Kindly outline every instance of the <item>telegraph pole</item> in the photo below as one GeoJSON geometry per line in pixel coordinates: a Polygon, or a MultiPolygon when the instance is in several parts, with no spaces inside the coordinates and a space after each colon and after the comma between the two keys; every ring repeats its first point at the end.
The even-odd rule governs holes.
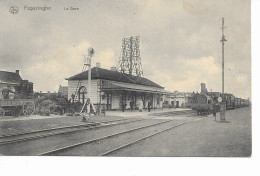
{"type": "Polygon", "coordinates": [[[220,42],[222,42],[222,99],[221,106],[220,119],[221,121],[225,121],[225,116],[226,106],[224,100],[224,47],[225,41],[228,41],[225,39],[224,30],[224,17],[222,17],[222,38],[220,42]]]}

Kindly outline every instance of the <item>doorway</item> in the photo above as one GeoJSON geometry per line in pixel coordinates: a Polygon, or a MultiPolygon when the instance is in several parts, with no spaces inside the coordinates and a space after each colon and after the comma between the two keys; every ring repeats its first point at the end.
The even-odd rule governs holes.
{"type": "Polygon", "coordinates": [[[179,108],[179,101],[176,101],[176,108],[179,108]]]}
{"type": "Polygon", "coordinates": [[[79,88],[78,95],[78,99],[80,103],[84,104],[86,100],[87,96],[87,90],[85,86],[83,86],[79,88]]]}

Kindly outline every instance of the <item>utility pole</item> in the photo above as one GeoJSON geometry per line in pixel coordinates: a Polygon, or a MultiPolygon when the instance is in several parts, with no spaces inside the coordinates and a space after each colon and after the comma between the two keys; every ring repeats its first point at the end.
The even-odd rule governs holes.
{"type": "Polygon", "coordinates": [[[224,17],[222,17],[222,38],[220,42],[222,42],[222,99],[221,106],[220,119],[221,121],[225,121],[225,115],[226,107],[224,99],[224,47],[225,41],[228,41],[225,39],[224,30],[224,17]]]}

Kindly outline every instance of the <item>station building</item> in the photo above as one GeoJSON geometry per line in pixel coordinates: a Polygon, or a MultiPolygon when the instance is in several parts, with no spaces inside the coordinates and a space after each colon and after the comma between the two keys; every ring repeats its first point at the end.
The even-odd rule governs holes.
{"type": "MultiPolygon", "coordinates": [[[[169,92],[165,91],[163,87],[150,80],[145,78],[119,72],[115,68],[111,68],[111,70],[105,69],[98,67],[93,67],[91,70],[91,89],[90,96],[91,102],[95,105],[102,104],[106,110],[122,110],[124,105],[125,109],[129,109],[132,108],[137,110],[141,103],[143,108],[148,108],[148,102],[149,100],[152,108],[162,108],[164,98],[169,92]]],[[[74,99],[71,97],[75,97],[75,101],[83,103],[87,100],[88,88],[88,71],[86,71],[65,79],[68,80],[68,99],[74,99]]]]}

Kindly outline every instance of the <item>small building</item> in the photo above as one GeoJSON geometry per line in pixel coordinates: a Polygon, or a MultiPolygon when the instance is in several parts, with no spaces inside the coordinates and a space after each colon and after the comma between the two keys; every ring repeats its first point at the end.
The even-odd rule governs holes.
{"type": "Polygon", "coordinates": [[[184,108],[188,107],[188,101],[191,96],[191,93],[187,92],[181,92],[175,91],[173,92],[168,92],[167,96],[166,94],[165,96],[164,103],[165,107],[180,108],[184,108]]]}
{"type": "MultiPolygon", "coordinates": [[[[0,99],[3,99],[2,91],[7,88],[14,92],[16,91],[16,88],[20,86],[20,81],[21,83],[22,79],[19,73],[19,70],[17,70],[14,72],[0,71],[0,99]]],[[[10,94],[10,98],[11,100],[14,96],[14,94],[10,94]]]]}
{"type": "Polygon", "coordinates": [[[190,96],[191,98],[191,93],[187,92],[181,92],[175,91],[175,92],[171,94],[172,103],[175,108],[184,108],[188,107],[188,103],[190,96]]]}
{"type": "MultiPolygon", "coordinates": [[[[91,88],[90,97],[91,101],[94,105],[103,104],[107,110],[138,109],[141,103],[143,108],[148,108],[148,102],[149,100],[152,108],[162,108],[163,96],[167,94],[163,87],[146,78],[135,76],[129,74],[121,73],[115,70],[116,69],[109,70],[97,67],[91,68],[91,88]]],[[[88,71],[86,71],[65,79],[68,80],[68,99],[74,100],[83,103],[87,100],[88,88],[88,71]]]]}
{"type": "Polygon", "coordinates": [[[169,92],[167,92],[169,93],[165,95],[163,101],[164,99],[163,103],[163,107],[166,108],[174,108],[174,101],[171,95],[173,93],[169,92]]]}

